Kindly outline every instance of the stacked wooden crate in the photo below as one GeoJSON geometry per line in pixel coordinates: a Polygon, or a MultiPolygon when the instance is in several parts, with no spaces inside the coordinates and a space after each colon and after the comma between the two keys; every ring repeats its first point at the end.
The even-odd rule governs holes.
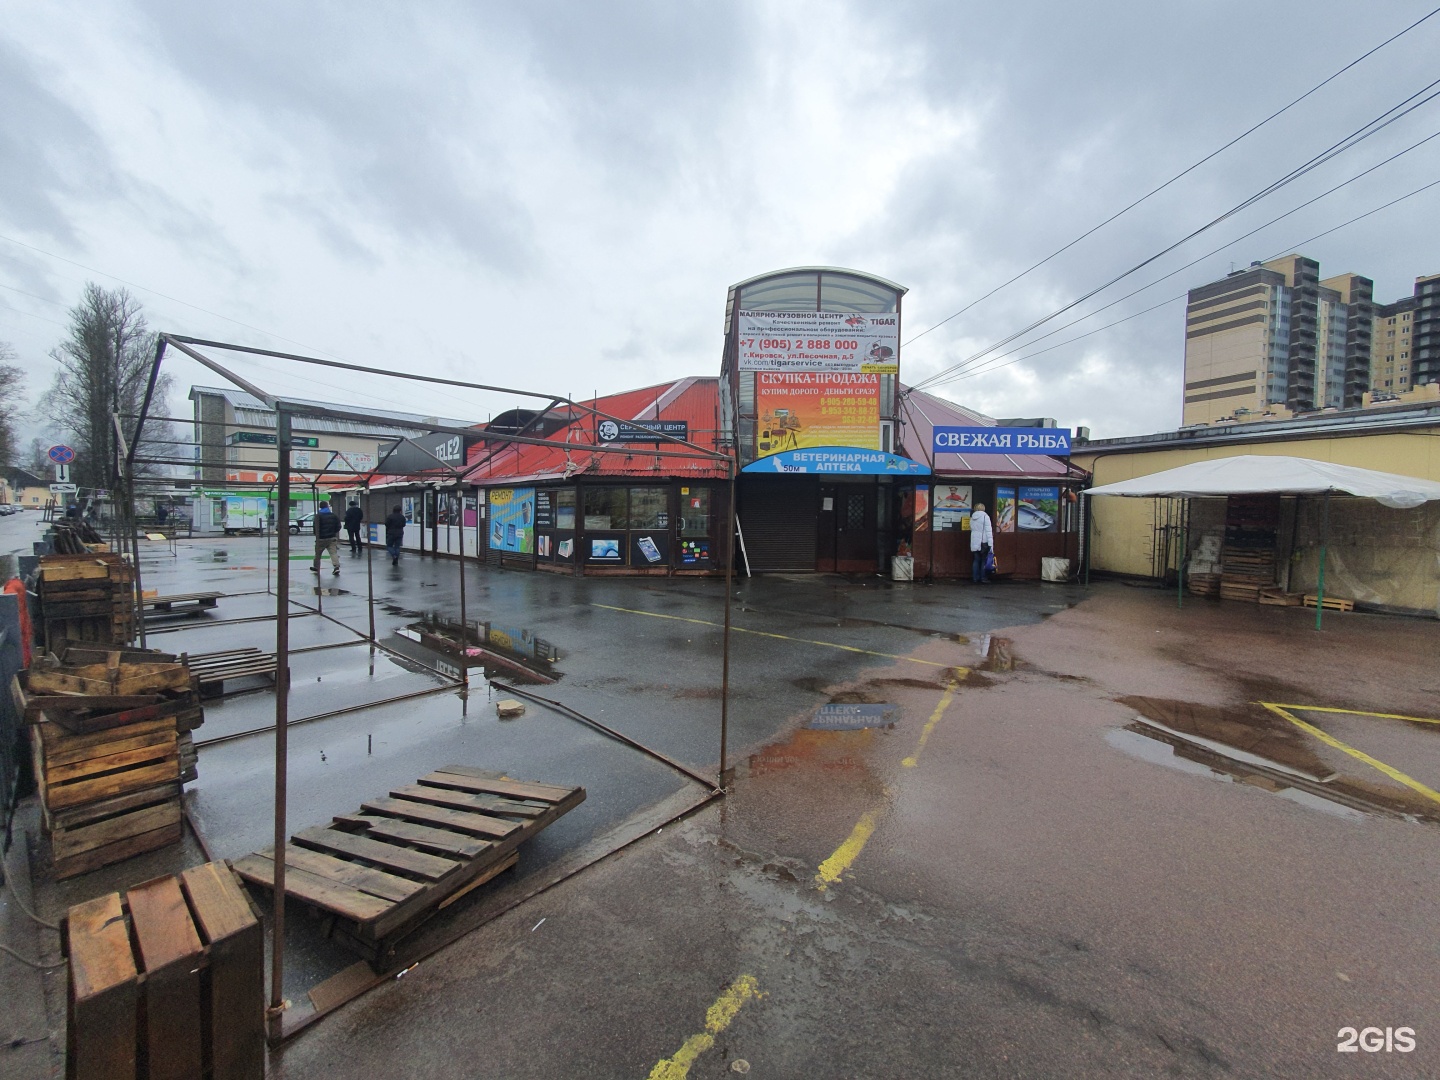
{"type": "Polygon", "coordinates": [[[1259,602],[1262,590],[1276,585],[1276,539],[1280,508],[1278,496],[1231,496],[1227,500],[1224,540],[1221,550],[1221,577],[1219,589],[1221,598],[1259,602]]]}
{"type": "Polygon", "coordinates": [[[132,1080],[139,1077],[207,1077],[216,1080],[261,1080],[265,1071],[264,1024],[264,940],[262,927],[230,869],[224,863],[210,863],[135,886],[123,896],[113,892],[70,908],[64,927],[68,971],[66,1076],[78,1080],[132,1080]]]}
{"type": "Polygon", "coordinates": [[[112,651],[104,663],[61,664],[42,660],[29,671],[24,689],[16,682],[17,703],[30,726],[34,768],[55,878],[67,878],[179,840],[181,833],[180,797],[187,755],[193,779],[193,744],[187,754],[182,746],[204,719],[196,685],[184,664],[138,650],[112,651]]]}
{"type": "Polygon", "coordinates": [[[130,643],[134,635],[133,568],[120,554],[98,552],[79,555],[48,555],[41,559],[38,584],[40,607],[37,628],[45,650],[58,653],[67,642],[87,642],[105,645],[130,643]]]}
{"type": "Polygon", "coordinates": [[[1222,552],[1222,571],[1219,588],[1221,598],[1258,602],[1262,589],[1273,586],[1275,581],[1274,550],[1254,549],[1226,546],[1222,552]]]}

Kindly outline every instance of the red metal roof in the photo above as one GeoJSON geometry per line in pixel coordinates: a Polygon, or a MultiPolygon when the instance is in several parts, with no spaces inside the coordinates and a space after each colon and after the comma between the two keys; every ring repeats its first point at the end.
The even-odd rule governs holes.
{"type": "Polygon", "coordinates": [[[1066,459],[1040,455],[932,453],[933,429],[937,426],[997,426],[996,420],[947,400],[917,390],[901,388],[899,452],[912,459],[929,464],[936,475],[944,477],[972,477],[1059,479],[1072,475],[1066,459]]]}
{"type": "MultiPolygon", "coordinates": [[[[549,420],[575,418],[545,437],[550,446],[480,443],[470,449],[462,483],[486,486],[562,478],[576,475],[630,477],[726,477],[726,462],[708,457],[677,443],[610,444],[621,452],[599,452],[572,445],[576,443],[595,444],[599,420],[588,414],[564,405],[548,414],[549,420]],[[672,453],[694,453],[693,457],[656,456],[656,450],[672,453]]],[[[634,421],[649,420],[684,421],[689,425],[689,441],[712,452],[718,450],[719,422],[718,377],[688,377],[659,385],[613,394],[577,404],[617,418],[634,421]]]]}

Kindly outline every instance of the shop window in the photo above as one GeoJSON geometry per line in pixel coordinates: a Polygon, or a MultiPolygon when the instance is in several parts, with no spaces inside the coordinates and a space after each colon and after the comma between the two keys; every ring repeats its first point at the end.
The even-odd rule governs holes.
{"type": "Polygon", "coordinates": [[[668,505],[668,487],[637,487],[629,489],[629,529],[663,529],[669,525],[668,505]]]}
{"type": "Polygon", "coordinates": [[[618,487],[586,488],[583,496],[584,526],[586,530],[608,530],[625,528],[628,519],[627,506],[627,489],[618,487]]]}
{"type": "Polygon", "coordinates": [[[575,529],[576,503],[576,491],[572,488],[565,488],[557,492],[556,528],[562,530],[571,530],[575,529]]]}
{"type": "Polygon", "coordinates": [[[687,538],[706,537],[710,534],[710,489],[706,487],[691,487],[687,490],[681,489],[680,535],[687,538]]]}

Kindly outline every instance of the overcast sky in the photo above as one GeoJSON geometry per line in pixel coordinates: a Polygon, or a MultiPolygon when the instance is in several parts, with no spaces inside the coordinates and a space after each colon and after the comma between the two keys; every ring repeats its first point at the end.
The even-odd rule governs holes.
{"type": "MultiPolygon", "coordinates": [[[[157,329],[577,396],[719,371],[726,286],[755,274],[803,263],[854,267],[903,283],[907,340],[1039,260],[1424,14],[1429,3],[1206,4],[905,2],[381,4],[2,2],[0,19],[0,339],[14,345],[37,397],[53,371],[48,355],[85,280],[130,285],[157,329]]],[[[1039,270],[902,350],[902,378],[911,383],[980,351],[1185,235],[1428,84],[1440,42],[1438,15],[1195,173],[1039,270]]],[[[1184,304],[1175,303],[1078,342],[944,386],[939,392],[994,416],[1047,415],[1102,437],[1170,429],[1179,423],[1184,304]]],[[[1439,177],[1440,139],[1036,348],[1047,347],[1297,244],[1439,177]]],[[[1301,248],[1329,275],[1352,270],[1374,278],[1380,301],[1410,294],[1415,275],[1440,272],[1440,186],[1301,248]]],[[[1440,129],[1437,100],[1078,310],[1078,315],[1177,268],[1440,129]]],[[[240,369],[266,387],[301,396],[478,420],[519,401],[249,364],[240,369]]],[[[176,362],[180,385],[217,380],[176,362]]]]}

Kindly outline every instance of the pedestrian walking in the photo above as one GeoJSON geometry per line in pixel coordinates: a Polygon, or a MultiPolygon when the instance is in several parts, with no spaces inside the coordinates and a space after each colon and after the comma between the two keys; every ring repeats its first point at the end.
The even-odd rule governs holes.
{"type": "Polygon", "coordinates": [[[338,538],[341,526],[340,518],[331,509],[328,503],[322,503],[314,519],[314,527],[316,542],[316,552],[312,571],[318,574],[320,569],[320,561],[323,555],[328,553],[333,566],[332,574],[338,576],[340,572],[340,563],[338,555],[339,542],[338,538]]]}
{"type": "Polygon", "coordinates": [[[364,513],[356,499],[351,499],[344,517],[344,524],[349,540],[351,554],[358,556],[361,552],[360,532],[362,523],[364,519],[364,513]]]}
{"type": "Polygon", "coordinates": [[[992,523],[983,503],[977,503],[970,517],[970,533],[972,557],[972,579],[974,583],[979,584],[987,580],[994,538],[992,523]]]}
{"type": "Polygon", "coordinates": [[[385,520],[385,538],[387,552],[392,560],[392,565],[397,565],[403,540],[406,521],[401,506],[395,506],[385,520]]]}

